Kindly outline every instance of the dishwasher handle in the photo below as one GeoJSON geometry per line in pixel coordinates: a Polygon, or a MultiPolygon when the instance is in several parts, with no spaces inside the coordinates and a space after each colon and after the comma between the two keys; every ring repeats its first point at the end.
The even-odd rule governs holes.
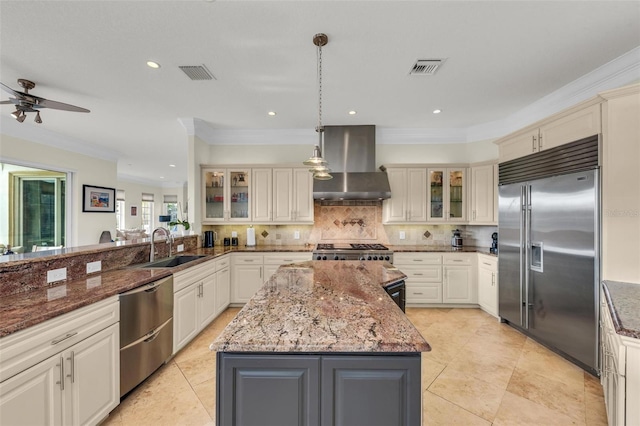
{"type": "Polygon", "coordinates": [[[173,278],[171,276],[166,278],[155,281],[138,287],[128,291],[120,294],[120,297],[139,293],[143,292],[150,293],[157,292],[160,286],[166,283],[167,279],[173,278]]]}

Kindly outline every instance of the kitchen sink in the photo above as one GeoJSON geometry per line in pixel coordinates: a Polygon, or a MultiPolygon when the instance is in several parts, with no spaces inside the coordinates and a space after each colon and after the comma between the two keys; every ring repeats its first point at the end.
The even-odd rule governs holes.
{"type": "Polygon", "coordinates": [[[135,266],[142,268],[168,268],[184,265],[207,256],[205,255],[179,255],[170,257],[139,265],[135,266]]]}

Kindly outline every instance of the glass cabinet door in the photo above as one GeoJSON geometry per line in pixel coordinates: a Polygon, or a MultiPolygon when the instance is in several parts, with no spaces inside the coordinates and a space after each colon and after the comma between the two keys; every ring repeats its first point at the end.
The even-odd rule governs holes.
{"type": "Polygon", "coordinates": [[[463,206],[464,196],[464,174],[463,170],[456,170],[448,169],[449,193],[448,219],[464,219],[464,210],[463,206]]]}
{"type": "Polygon", "coordinates": [[[429,189],[430,193],[429,200],[429,219],[444,219],[444,195],[443,186],[445,175],[443,170],[429,170],[429,189]]]}
{"type": "Polygon", "coordinates": [[[224,170],[214,170],[204,172],[205,196],[205,209],[204,219],[215,220],[225,220],[225,187],[224,187],[226,176],[224,170]]]}
{"type": "Polygon", "coordinates": [[[428,221],[443,222],[449,221],[458,222],[466,220],[465,205],[465,168],[447,168],[437,169],[428,169],[429,200],[428,203],[428,221]]]}
{"type": "Polygon", "coordinates": [[[250,197],[251,193],[250,188],[250,170],[236,171],[230,170],[228,171],[230,188],[229,195],[230,200],[229,209],[229,219],[248,219],[250,210],[250,197]]]}

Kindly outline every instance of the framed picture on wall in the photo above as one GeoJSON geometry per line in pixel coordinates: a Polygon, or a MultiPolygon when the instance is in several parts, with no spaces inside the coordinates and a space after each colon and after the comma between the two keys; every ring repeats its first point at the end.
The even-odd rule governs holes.
{"type": "Polygon", "coordinates": [[[115,188],[111,188],[89,185],[83,185],[83,205],[82,212],[94,212],[115,213],[115,188]]]}
{"type": "Polygon", "coordinates": [[[131,206],[130,210],[131,214],[129,215],[133,216],[137,216],[137,206],[131,206]]]}

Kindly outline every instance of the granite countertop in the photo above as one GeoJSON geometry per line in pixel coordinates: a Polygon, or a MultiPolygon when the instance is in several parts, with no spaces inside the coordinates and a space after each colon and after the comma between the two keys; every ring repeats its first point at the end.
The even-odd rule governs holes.
{"type": "Polygon", "coordinates": [[[605,297],[612,317],[614,326],[617,334],[624,336],[640,339],[640,284],[612,281],[604,281],[603,285],[605,297]]]}
{"type": "MultiPolygon", "coordinates": [[[[316,245],[259,245],[254,247],[238,246],[216,246],[212,248],[199,248],[187,252],[177,253],[179,255],[187,254],[206,255],[203,258],[178,267],[149,269],[130,267],[120,268],[86,276],[81,279],[63,281],[41,288],[35,288],[16,295],[0,295],[0,338],[104,299],[218,257],[233,252],[247,253],[276,252],[312,252],[316,245]]],[[[389,247],[396,252],[461,252],[475,252],[489,254],[489,250],[476,247],[465,247],[461,250],[443,246],[402,245],[389,247]]],[[[66,249],[64,254],[42,252],[42,256],[53,257],[67,257],[85,251],[66,249]]],[[[25,273],[28,273],[29,263],[19,258],[0,264],[4,266],[20,263],[25,265],[25,273]]],[[[106,250],[113,250],[122,245],[149,244],[144,241],[142,243],[135,242],[113,243],[106,250]]],[[[98,245],[90,247],[89,253],[104,251],[104,247],[98,245]]],[[[34,260],[42,257],[35,255],[34,260]]]]}
{"type": "Polygon", "coordinates": [[[281,267],[243,308],[209,348],[214,351],[237,352],[311,352],[315,353],[336,352],[420,352],[429,351],[430,347],[406,316],[387,294],[383,287],[406,277],[401,271],[387,263],[371,263],[355,261],[308,261],[281,267]]]}
{"type": "Polygon", "coordinates": [[[427,252],[450,253],[478,253],[497,257],[497,253],[491,253],[489,247],[479,246],[465,246],[461,247],[441,246],[413,245],[393,245],[388,248],[395,253],[410,252],[427,252]]]}
{"type": "Polygon", "coordinates": [[[4,337],[12,333],[22,330],[58,316],[137,287],[154,281],[172,274],[172,270],[167,268],[157,269],[142,269],[133,268],[115,270],[89,276],[85,279],[55,283],[48,287],[34,289],[28,292],[2,297],[2,302],[0,306],[0,337],[4,337]]]}

